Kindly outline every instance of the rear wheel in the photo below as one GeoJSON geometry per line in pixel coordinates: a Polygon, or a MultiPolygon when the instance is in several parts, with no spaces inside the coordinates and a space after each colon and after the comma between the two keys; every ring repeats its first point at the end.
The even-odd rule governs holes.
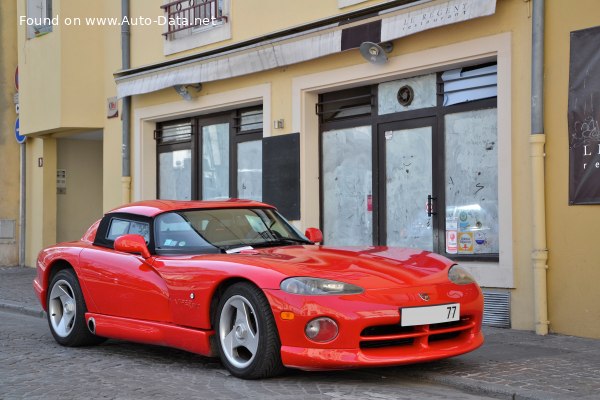
{"type": "Polygon", "coordinates": [[[238,283],[228,288],[220,300],[216,317],[216,329],[219,355],[224,365],[234,376],[245,379],[255,379],[275,376],[283,372],[284,368],[281,361],[280,349],[281,345],[274,319],[268,302],[261,290],[249,283],[238,283]]]}
{"type": "Polygon", "coordinates": [[[50,284],[47,297],[48,310],[47,315],[51,332],[57,342],[62,345],[71,347],[97,344],[105,340],[105,339],[92,334],[86,326],[85,315],[87,310],[81,289],[77,278],[75,274],[72,270],[61,270],[53,278],[50,284]]]}

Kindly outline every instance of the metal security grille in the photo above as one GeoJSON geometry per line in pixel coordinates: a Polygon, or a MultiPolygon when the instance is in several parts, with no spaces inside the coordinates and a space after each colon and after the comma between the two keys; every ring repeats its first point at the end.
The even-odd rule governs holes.
{"type": "Polygon", "coordinates": [[[159,7],[167,13],[168,31],[162,34],[167,38],[171,34],[187,29],[197,27],[214,25],[215,21],[227,21],[228,17],[223,14],[223,9],[222,0],[175,0],[159,7]]]}
{"type": "Polygon", "coordinates": [[[510,328],[510,292],[489,292],[483,291],[484,299],[484,304],[483,325],[505,328],[510,328]]]}

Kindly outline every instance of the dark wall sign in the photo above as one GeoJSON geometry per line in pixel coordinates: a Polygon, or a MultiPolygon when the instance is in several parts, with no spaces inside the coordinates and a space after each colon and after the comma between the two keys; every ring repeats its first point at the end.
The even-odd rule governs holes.
{"type": "Polygon", "coordinates": [[[293,133],[291,134],[281,135],[263,138],[263,202],[276,206],[281,214],[290,220],[300,220],[300,137],[299,133],[293,133]]]}
{"type": "Polygon", "coordinates": [[[600,26],[579,31],[571,32],[568,112],[569,154],[570,160],[569,183],[569,204],[600,204],[600,130],[599,126],[600,116],[600,53],[597,48],[600,41],[600,26]]]}

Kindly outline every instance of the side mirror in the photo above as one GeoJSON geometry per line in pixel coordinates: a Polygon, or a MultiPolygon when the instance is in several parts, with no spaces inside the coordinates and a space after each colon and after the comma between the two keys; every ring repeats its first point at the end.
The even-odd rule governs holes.
{"type": "Polygon", "coordinates": [[[146,259],[152,256],[150,253],[143,236],[135,234],[128,234],[118,237],[114,242],[114,249],[117,251],[129,253],[135,253],[139,254],[146,259]]]}
{"type": "Polygon", "coordinates": [[[306,237],[311,241],[315,243],[319,243],[323,241],[323,235],[320,229],[316,228],[307,228],[305,234],[306,237]]]}

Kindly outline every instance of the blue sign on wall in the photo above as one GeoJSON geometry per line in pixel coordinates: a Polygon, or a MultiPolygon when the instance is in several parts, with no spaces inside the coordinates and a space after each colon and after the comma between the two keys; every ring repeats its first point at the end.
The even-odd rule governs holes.
{"type": "Polygon", "coordinates": [[[20,134],[20,130],[19,125],[20,125],[18,116],[15,123],[15,135],[16,141],[20,144],[24,143],[27,137],[25,136],[21,136],[20,134]]]}

